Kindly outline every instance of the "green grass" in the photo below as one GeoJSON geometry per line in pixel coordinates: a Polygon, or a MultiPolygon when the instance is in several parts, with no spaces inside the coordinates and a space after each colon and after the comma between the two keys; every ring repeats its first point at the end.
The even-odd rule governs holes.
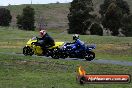
{"type": "MultiPolygon", "coordinates": [[[[98,36],[84,35],[80,35],[80,39],[83,41],[88,44],[96,44],[96,49],[94,51],[96,54],[96,59],[106,59],[117,60],[128,61],[132,61],[132,37],[122,37],[104,36],[98,36]]],[[[36,36],[37,36],[39,32],[37,31],[27,31],[19,30],[15,28],[14,29],[10,27],[8,28],[0,27],[0,35],[3,37],[0,37],[0,52],[5,52],[10,53],[14,52],[15,53],[22,53],[22,49],[26,44],[26,43],[31,37],[36,36]]],[[[55,41],[74,42],[72,40],[72,36],[71,34],[67,34],[67,32],[63,30],[53,29],[47,29],[48,33],[55,39],[55,41]]]]}
{"type": "Polygon", "coordinates": [[[46,59],[39,57],[29,57],[12,55],[0,54],[0,88],[103,88],[101,87],[110,88],[130,88],[132,87],[132,83],[128,84],[89,84],[81,85],[76,82],[77,68],[81,65],[84,67],[88,75],[89,74],[132,74],[132,70],[131,72],[132,67],[126,66],[115,65],[97,64],[89,62],[71,61],[62,60],[46,59]]]}
{"type": "MultiPolygon", "coordinates": [[[[0,37],[0,53],[1,51],[0,55],[0,88],[103,88],[101,87],[108,88],[130,88],[132,87],[132,83],[128,84],[89,84],[81,85],[76,82],[77,69],[81,64],[85,69],[88,75],[89,74],[131,74],[132,76],[132,66],[125,66],[106,64],[98,64],[90,62],[84,61],[70,61],[61,59],[57,60],[52,59],[48,59],[40,57],[22,56],[16,55],[13,53],[22,53],[22,49],[25,45],[29,38],[34,37],[32,36],[38,35],[38,31],[27,31],[19,30],[15,28],[14,29],[10,27],[0,27],[0,35],[3,37],[0,37]],[[2,54],[5,53],[7,54],[2,54]]],[[[98,36],[80,35],[81,40],[82,40],[89,44],[96,44],[97,47],[94,52],[96,53],[96,59],[110,59],[115,60],[132,61],[131,59],[132,55],[131,56],[132,49],[131,48],[132,41],[132,37],[122,37],[102,36],[104,37],[98,36]],[[126,52],[122,52],[123,49],[126,52]]],[[[62,30],[52,29],[48,29],[48,33],[56,40],[54,41],[72,41],[72,35],[67,34],[66,32],[62,30]]]]}

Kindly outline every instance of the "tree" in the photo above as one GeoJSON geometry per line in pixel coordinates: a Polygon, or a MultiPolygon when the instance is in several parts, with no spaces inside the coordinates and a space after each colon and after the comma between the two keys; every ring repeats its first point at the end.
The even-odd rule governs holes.
{"type": "Polygon", "coordinates": [[[99,12],[101,15],[103,19],[104,17],[106,12],[109,6],[112,2],[112,0],[104,0],[104,3],[100,5],[100,9],[99,12]]]}
{"type": "Polygon", "coordinates": [[[9,26],[11,21],[12,17],[9,10],[5,8],[0,8],[0,26],[9,26]]]}
{"type": "Polygon", "coordinates": [[[17,15],[16,19],[17,17],[17,24],[18,28],[22,28],[22,16],[21,15],[17,15]]]}
{"type": "Polygon", "coordinates": [[[122,32],[125,36],[129,36],[132,37],[132,14],[128,16],[127,15],[123,17],[122,22],[122,26],[123,24],[122,28],[122,32]]]}
{"type": "Polygon", "coordinates": [[[108,8],[111,3],[115,3],[121,10],[123,14],[130,14],[130,10],[129,6],[127,2],[122,0],[104,0],[104,3],[100,5],[100,8],[99,13],[101,14],[102,18],[105,16],[105,12],[106,13],[108,8]]]}
{"type": "Polygon", "coordinates": [[[116,36],[117,34],[118,36],[119,31],[118,33],[118,29],[121,27],[121,23],[122,13],[120,9],[120,7],[119,9],[115,3],[111,3],[108,8],[106,12],[105,17],[102,22],[102,23],[105,28],[109,28],[110,30],[111,32],[112,30],[112,35],[116,36]]]}
{"type": "Polygon", "coordinates": [[[120,0],[104,0],[104,2],[101,6],[100,4],[100,9],[99,13],[101,14],[102,20],[101,18],[102,24],[105,28],[110,30],[111,32],[112,30],[112,35],[116,36],[117,34],[118,36],[119,31],[118,33],[118,29],[122,27],[122,22],[121,22],[123,17],[125,16],[123,15],[129,15],[130,13],[130,12],[129,6],[126,1],[120,0]]]}
{"type": "Polygon", "coordinates": [[[17,24],[18,28],[26,30],[34,30],[35,28],[34,24],[35,22],[35,16],[34,18],[35,13],[34,9],[29,6],[26,6],[23,10],[23,11],[22,15],[18,15],[17,18],[17,24]]]}
{"type": "Polygon", "coordinates": [[[73,33],[82,34],[86,34],[86,30],[87,30],[91,23],[91,20],[90,19],[95,17],[89,13],[93,11],[93,5],[92,0],[73,0],[71,3],[71,7],[69,8],[70,12],[68,15],[69,24],[68,22],[69,26],[68,33],[73,33]]]}
{"type": "Polygon", "coordinates": [[[103,30],[101,26],[99,24],[95,23],[91,26],[90,30],[90,34],[93,35],[98,35],[102,36],[103,34],[103,30]]]}

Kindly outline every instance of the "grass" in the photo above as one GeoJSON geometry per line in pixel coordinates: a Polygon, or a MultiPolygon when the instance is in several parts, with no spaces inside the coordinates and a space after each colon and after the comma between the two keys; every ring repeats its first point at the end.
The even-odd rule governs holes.
{"type": "MultiPolygon", "coordinates": [[[[106,59],[117,60],[128,61],[132,61],[132,37],[122,37],[104,36],[98,36],[84,35],[80,35],[80,39],[86,43],[89,44],[96,44],[96,49],[94,51],[96,54],[96,59],[106,59]]],[[[19,30],[15,28],[14,29],[10,27],[9,28],[5,28],[1,27],[0,30],[0,35],[3,37],[0,37],[0,52],[5,52],[10,53],[14,52],[15,53],[22,53],[22,49],[26,44],[26,43],[31,37],[36,36],[38,35],[38,31],[27,31],[19,30]]],[[[52,29],[48,29],[48,33],[55,39],[55,41],[74,42],[72,40],[72,36],[71,34],[67,34],[67,32],[63,30],[52,29]]]]}
{"type": "Polygon", "coordinates": [[[100,88],[104,87],[111,88],[130,88],[132,87],[132,83],[128,84],[90,84],[80,85],[75,81],[77,73],[76,72],[78,67],[81,65],[83,66],[88,74],[132,74],[132,70],[131,72],[132,67],[116,65],[97,64],[89,62],[71,61],[59,60],[40,58],[42,57],[29,57],[12,55],[0,54],[0,88],[100,88]]]}
{"type": "MultiPolygon", "coordinates": [[[[10,27],[0,27],[0,35],[3,37],[0,37],[0,88],[103,88],[101,87],[110,88],[130,88],[132,87],[132,83],[126,84],[89,84],[81,85],[76,82],[77,69],[81,64],[85,69],[88,75],[89,74],[131,74],[132,76],[132,66],[125,66],[106,64],[100,64],[84,61],[78,61],[74,60],[72,61],[60,59],[58,60],[42,58],[43,57],[36,57],[16,55],[13,53],[22,53],[22,49],[25,45],[29,38],[33,36],[38,35],[38,31],[27,31],[19,30],[15,28],[14,29],[10,27]]],[[[85,41],[88,44],[96,44],[97,47],[94,52],[96,53],[96,59],[110,59],[115,60],[132,61],[131,59],[132,55],[131,56],[132,48],[131,50],[132,38],[130,37],[122,37],[102,36],[98,36],[80,35],[81,40],[85,41]]],[[[67,34],[66,31],[62,30],[52,29],[48,29],[48,33],[56,40],[54,41],[63,41],[67,42],[68,41],[72,42],[72,36],[71,34],[67,34]]]]}
{"type": "MultiPolygon", "coordinates": [[[[10,53],[8,54],[4,54],[0,53],[0,88],[103,88],[130,88],[132,87],[132,83],[128,84],[93,84],[79,85],[76,81],[76,74],[77,68],[81,65],[83,66],[88,74],[128,74],[132,75],[132,66],[124,66],[108,64],[98,64],[90,62],[82,61],[72,61],[60,60],[48,59],[40,57],[36,57],[24,56],[13,55],[13,53],[22,53],[22,49],[25,45],[29,38],[30,38],[38,34],[38,31],[26,31],[15,29],[17,28],[0,27],[0,52],[6,53],[10,53]]],[[[122,37],[102,36],[98,36],[80,35],[81,40],[86,42],[88,44],[96,44],[96,48],[94,51],[96,54],[96,59],[107,59],[112,60],[131,61],[132,63],[132,37],[122,37]]],[[[46,22],[51,23],[56,23],[58,24],[67,22],[67,17],[69,4],[60,4],[58,5],[54,4],[50,4],[48,5],[31,5],[35,8],[36,14],[36,20],[39,20],[39,15],[44,16],[46,22]]],[[[48,33],[57,41],[71,42],[72,40],[72,36],[71,34],[67,34],[66,31],[62,30],[54,29],[48,29],[48,33]]],[[[19,6],[9,6],[8,8],[10,9],[13,16],[13,20],[15,18],[17,14],[20,14],[22,10],[26,5],[21,5],[19,6]]],[[[99,1],[97,2],[94,0],[96,5],[98,5],[99,1]]],[[[15,20],[12,21],[15,22],[15,20]]]]}

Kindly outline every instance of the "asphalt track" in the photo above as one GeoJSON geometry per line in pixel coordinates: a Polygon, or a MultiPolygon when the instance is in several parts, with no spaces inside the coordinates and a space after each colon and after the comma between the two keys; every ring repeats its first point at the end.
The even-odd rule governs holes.
{"type": "MultiPolygon", "coordinates": [[[[122,61],[111,60],[97,59],[98,60],[95,59],[89,62],[95,63],[106,64],[122,65],[123,66],[132,66],[132,62],[122,61]]],[[[25,56],[23,54],[11,53],[0,52],[0,54],[12,55],[21,56],[25,56]]],[[[87,61],[85,59],[71,58],[67,58],[63,60],[74,60],[83,61],[87,61]]],[[[39,56],[33,55],[33,57],[40,57],[49,59],[51,57],[39,56]]]]}

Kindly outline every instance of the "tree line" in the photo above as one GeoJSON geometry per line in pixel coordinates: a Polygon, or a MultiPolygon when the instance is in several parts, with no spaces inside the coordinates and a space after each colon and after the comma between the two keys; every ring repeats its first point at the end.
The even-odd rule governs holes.
{"type": "Polygon", "coordinates": [[[96,14],[92,13],[94,10],[92,0],[74,0],[71,2],[70,13],[68,14],[69,26],[68,33],[87,34],[87,31],[89,31],[91,35],[103,35],[103,30],[110,31],[112,36],[118,36],[120,32],[126,36],[132,36],[132,14],[130,14],[130,10],[129,6],[127,2],[123,0],[104,0],[103,4],[100,5],[100,9],[99,12],[101,16],[100,19],[96,14]]]}
{"type": "MultiPolygon", "coordinates": [[[[30,6],[26,6],[23,10],[22,14],[18,14],[16,18],[17,19],[17,23],[16,23],[18,28],[22,29],[23,30],[34,30],[35,28],[34,24],[35,22],[35,13],[34,8],[33,8],[30,6]]],[[[12,19],[12,17],[9,9],[4,8],[0,8],[0,26],[9,26],[12,19]]]]}
{"type": "MultiPolygon", "coordinates": [[[[99,15],[100,13],[101,17],[94,13],[93,3],[92,0],[73,0],[70,5],[71,5],[69,9],[68,19],[69,23],[68,22],[69,28],[67,29],[68,33],[73,34],[73,33],[82,34],[101,35],[102,37],[104,29],[106,31],[110,31],[111,35],[116,36],[117,36],[121,33],[125,35],[126,36],[132,36],[132,15],[130,12],[130,8],[127,2],[123,0],[104,0],[103,4],[100,5],[99,15]]],[[[35,28],[34,23],[35,25],[35,13],[34,8],[33,8],[30,6],[26,6],[23,10],[22,14],[18,14],[16,18],[17,18],[17,27],[24,30],[34,30],[35,28]]],[[[9,26],[12,18],[11,14],[9,10],[5,8],[0,8],[0,26],[9,26]]]]}

